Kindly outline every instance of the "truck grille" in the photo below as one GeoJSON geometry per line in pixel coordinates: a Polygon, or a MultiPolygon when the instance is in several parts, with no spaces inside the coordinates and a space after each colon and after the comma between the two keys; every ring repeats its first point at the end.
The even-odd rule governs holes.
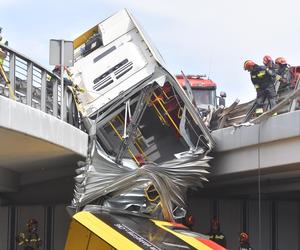
{"type": "Polygon", "coordinates": [[[128,72],[133,68],[133,64],[132,62],[128,62],[116,70],[115,71],[114,73],[116,77],[116,79],[118,79],[124,75],[128,72]]]}
{"type": "Polygon", "coordinates": [[[97,82],[98,83],[94,85],[93,88],[94,90],[99,91],[104,88],[111,84],[112,82],[113,84],[113,79],[110,77],[112,76],[106,75],[106,78],[104,75],[104,78],[103,78],[97,82]]]}
{"type": "Polygon", "coordinates": [[[114,81],[110,75],[111,75],[113,72],[117,80],[118,79],[119,79],[133,68],[133,63],[128,61],[128,59],[125,59],[119,63],[104,73],[98,77],[93,80],[94,84],[93,89],[97,91],[99,91],[104,88],[113,83],[114,81]]]}

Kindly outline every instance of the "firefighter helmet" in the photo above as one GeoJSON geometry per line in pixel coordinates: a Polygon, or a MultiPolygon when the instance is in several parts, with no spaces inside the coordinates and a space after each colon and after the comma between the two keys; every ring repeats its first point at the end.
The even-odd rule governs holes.
{"type": "Polygon", "coordinates": [[[287,64],[286,59],[282,57],[278,57],[275,61],[275,63],[280,65],[285,64],[287,64]]]}
{"type": "Polygon", "coordinates": [[[267,55],[266,54],[263,58],[263,63],[265,66],[269,64],[269,62],[273,61],[272,60],[271,56],[267,55]]]}
{"type": "Polygon", "coordinates": [[[213,218],[211,221],[211,229],[214,230],[220,230],[220,224],[218,219],[217,218],[213,218]]]}
{"type": "Polygon", "coordinates": [[[193,217],[194,216],[190,215],[186,217],[186,219],[185,223],[188,227],[193,226],[194,222],[193,217]]]}
{"type": "Polygon", "coordinates": [[[252,70],[252,69],[255,64],[252,60],[246,60],[244,63],[244,70],[252,70]]]}
{"type": "Polygon", "coordinates": [[[32,218],[28,220],[27,224],[28,228],[30,226],[36,225],[37,226],[38,225],[38,221],[36,219],[32,218]]]}
{"type": "Polygon", "coordinates": [[[240,235],[240,241],[243,242],[248,241],[249,237],[247,233],[243,232],[241,232],[240,235]]]}

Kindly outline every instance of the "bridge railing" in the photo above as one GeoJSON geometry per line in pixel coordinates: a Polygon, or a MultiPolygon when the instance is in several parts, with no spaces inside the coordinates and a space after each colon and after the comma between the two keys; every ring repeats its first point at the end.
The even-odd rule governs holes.
{"type": "MultiPolygon", "coordinates": [[[[56,117],[60,117],[61,103],[61,88],[60,81],[56,76],[39,64],[9,47],[0,44],[0,47],[7,55],[4,61],[3,68],[10,82],[11,89],[15,96],[17,101],[35,108],[52,115],[56,117]]],[[[4,80],[0,75],[0,95],[8,97],[12,97],[7,85],[6,85],[4,80]]],[[[64,105],[67,102],[63,102],[64,105]]]]}

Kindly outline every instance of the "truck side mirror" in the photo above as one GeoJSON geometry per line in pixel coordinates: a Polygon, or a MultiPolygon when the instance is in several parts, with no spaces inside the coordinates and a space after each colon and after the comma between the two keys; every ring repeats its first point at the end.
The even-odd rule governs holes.
{"type": "Polygon", "coordinates": [[[225,108],[225,104],[226,102],[225,101],[226,95],[227,97],[226,92],[222,91],[220,93],[220,97],[218,98],[219,100],[218,106],[224,106],[225,108]]]}
{"type": "Polygon", "coordinates": [[[226,92],[222,91],[220,93],[220,97],[224,98],[228,97],[227,96],[226,92]]]}

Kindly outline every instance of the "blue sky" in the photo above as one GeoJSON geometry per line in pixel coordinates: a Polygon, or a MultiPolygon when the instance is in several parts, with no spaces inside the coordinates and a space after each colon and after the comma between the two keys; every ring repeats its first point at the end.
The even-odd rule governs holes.
{"type": "Polygon", "coordinates": [[[294,0],[287,0],[283,1],[275,0],[254,0],[250,1],[240,0],[166,0],[162,1],[156,0],[149,1],[143,0],[112,0],[108,1],[98,0],[73,1],[43,0],[0,0],[0,25],[3,29],[3,33],[9,41],[11,47],[45,66],[50,68],[48,62],[49,40],[53,38],[71,40],[100,21],[123,8],[128,8],[138,20],[149,35],[164,58],[171,72],[175,74],[182,70],[188,74],[208,74],[218,85],[218,91],[226,91],[228,96],[227,105],[239,98],[243,102],[250,100],[255,97],[255,91],[250,81],[248,73],[243,70],[243,62],[247,59],[251,59],[260,64],[264,55],[268,54],[275,58],[283,55],[291,65],[300,65],[299,34],[300,27],[299,16],[300,1],[294,0]]]}

